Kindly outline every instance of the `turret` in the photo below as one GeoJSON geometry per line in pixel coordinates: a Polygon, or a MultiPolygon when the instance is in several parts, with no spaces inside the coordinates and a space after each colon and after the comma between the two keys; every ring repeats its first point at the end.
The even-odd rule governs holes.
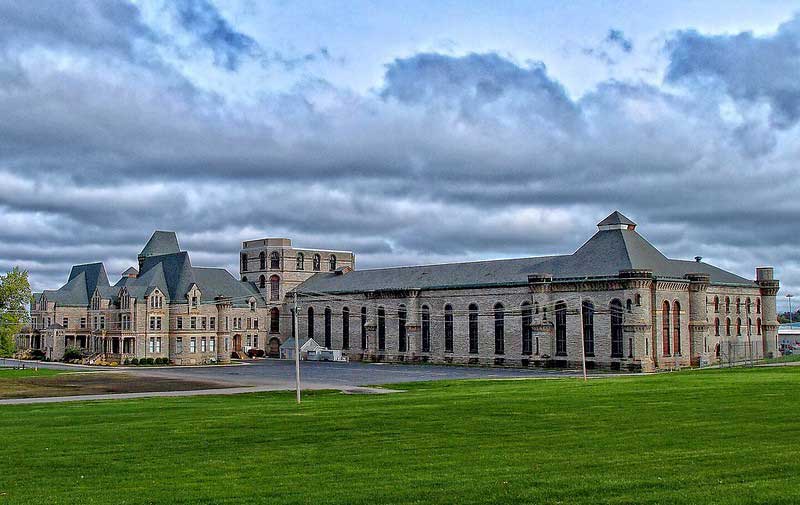
{"type": "Polygon", "coordinates": [[[776,298],[780,285],[779,280],[773,278],[774,272],[772,267],[758,267],[756,270],[756,281],[759,285],[761,297],[762,319],[762,332],[764,356],[770,358],[778,357],[778,325],[776,305],[776,298]]]}

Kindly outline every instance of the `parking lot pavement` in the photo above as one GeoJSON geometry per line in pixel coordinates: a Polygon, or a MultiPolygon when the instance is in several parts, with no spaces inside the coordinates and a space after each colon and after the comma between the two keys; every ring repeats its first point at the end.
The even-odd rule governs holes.
{"type": "MultiPolygon", "coordinates": [[[[416,364],[313,362],[304,360],[301,364],[301,378],[304,388],[315,389],[327,388],[340,389],[349,387],[436,380],[564,377],[577,376],[580,372],[557,370],[477,367],[416,364]]],[[[73,365],[58,363],[42,363],[26,362],[27,367],[37,366],[62,370],[83,371],[115,371],[159,377],[167,377],[224,383],[230,387],[257,386],[278,389],[294,389],[294,362],[289,360],[263,359],[228,365],[205,366],[139,367],[123,367],[115,368],[73,365]]]]}
{"type": "MultiPolygon", "coordinates": [[[[561,377],[578,375],[576,372],[555,370],[469,367],[415,364],[361,363],[312,362],[304,361],[301,365],[301,376],[304,387],[322,388],[327,387],[335,388],[421,381],[467,379],[486,379],[532,377],[561,377]]],[[[266,359],[249,362],[244,366],[178,367],[155,369],[139,369],[135,372],[151,375],[167,375],[189,379],[201,379],[228,383],[232,385],[283,386],[289,389],[294,387],[294,361],[266,359]]]]}

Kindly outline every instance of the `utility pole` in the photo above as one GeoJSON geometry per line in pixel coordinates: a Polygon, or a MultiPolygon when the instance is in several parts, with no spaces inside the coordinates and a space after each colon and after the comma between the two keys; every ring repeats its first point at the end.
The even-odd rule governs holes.
{"type": "Polygon", "coordinates": [[[295,351],[295,365],[296,387],[296,400],[299,405],[301,402],[300,367],[300,361],[299,354],[300,350],[299,341],[298,312],[297,293],[295,290],[294,295],[294,304],[293,319],[295,351]]]}

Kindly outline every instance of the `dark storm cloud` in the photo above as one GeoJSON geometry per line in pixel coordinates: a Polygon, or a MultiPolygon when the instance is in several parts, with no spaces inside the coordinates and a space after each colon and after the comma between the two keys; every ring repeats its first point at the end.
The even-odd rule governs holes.
{"type": "MultiPolygon", "coordinates": [[[[81,3],[60,22],[43,13],[39,24],[23,4],[0,3],[8,19],[26,18],[0,34],[0,44],[15,51],[0,51],[0,202],[0,270],[16,263],[31,270],[36,288],[59,286],[73,263],[103,260],[115,275],[136,262],[136,255],[154,229],[174,229],[197,265],[236,267],[241,240],[272,236],[289,236],[300,246],[356,250],[361,267],[571,252],[592,235],[595,223],[616,208],[640,223],[639,230],[671,257],[699,256],[749,277],[755,264],[775,263],[787,287],[800,287],[800,278],[782,266],[793,266],[791,240],[779,220],[800,220],[794,162],[800,154],[800,135],[791,121],[791,79],[761,83],[747,65],[723,61],[697,49],[712,46],[761,55],[774,47],[789,48],[793,21],[771,36],[713,36],[681,31],[670,42],[668,82],[680,88],[606,80],[580,97],[571,97],[541,62],[520,63],[494,52],[456,56],[433,53],[414,54],[387,62],[383,79],[372,92],[358,94],[311,76],[282,93],[251,87],[258,99],[244,104],[196,85],[191,77],[153,55],[176,39],[144,24],[135,6],[81,3]],[[78,16],[88,17],[82,33],[60,25],[78,16]],[[763,101],[771,106],[772,123],[749,108],[763,101]],[[43,47],[57,53],[42,59],[29,57],[43,47]],[[698,86],[702,76],[726,85],[698,86]],[[740,108],[734,115],[726,108],[731,97],[740,108]]],[[[174,7],[185,14],[184,24],[226,69],[245,71],[245,59],[259,61],[275,56],[239,30],[209,2],[181,3],[174,7]]],[[[769,54],[772,74],[799,75],[788,50],[769,54]]],[[[618,54],[627,52],[626,35],[610,31],[604,44],[618,54]]]]}
{"type": "Polygon", "coordinates": [[[748,31],[733,35],[706,35],[693,30],[679,31],[667,46],[670,61],[666,74],[667,83],[702,86],[710,83],[720,84],[731,98],[746,104],[768,103],[771,109],[770,118],[773,126],[784,129],[794,126],[800,117],[800,29],[800,15],[780,26],[775,34],[759,37],[748,31]]]}

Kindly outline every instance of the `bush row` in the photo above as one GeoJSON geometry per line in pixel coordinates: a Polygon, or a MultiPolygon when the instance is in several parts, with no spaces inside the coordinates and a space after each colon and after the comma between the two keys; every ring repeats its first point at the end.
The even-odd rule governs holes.
{"type": "Polygon", "coordinates": [[[165,357],[163,358],[144,358],[140,359],[136,358],[128,359],[124,360],[123,364],[126,365],[140,366],[155,365],[166,365],[170,363],[170,359],[165,357]]]}

